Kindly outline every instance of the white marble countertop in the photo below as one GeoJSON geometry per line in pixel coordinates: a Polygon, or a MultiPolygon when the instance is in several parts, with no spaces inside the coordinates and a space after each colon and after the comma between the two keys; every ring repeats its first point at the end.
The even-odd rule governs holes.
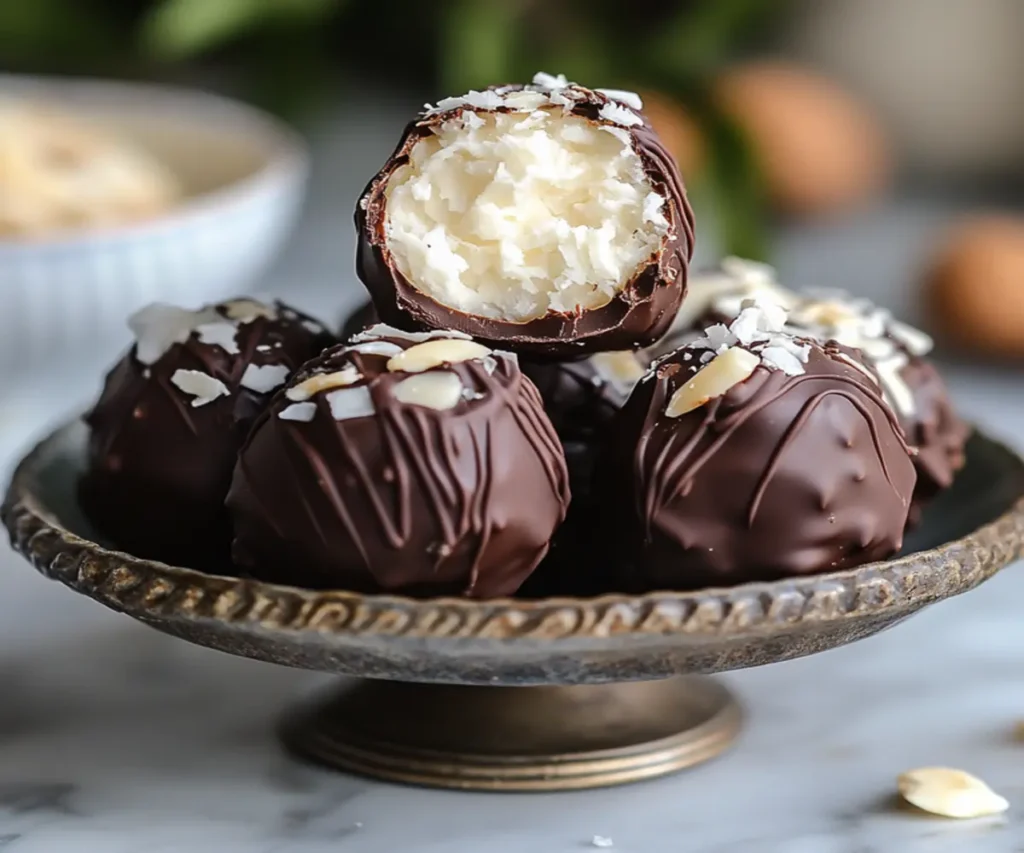
{"type": "MultiPolygon", "coordinates": [[[[139,625],[40,577],[6,548],[0,554],[0,853],[316,853],[341,850],[357,853],[555,853],[591,849],[594,836],[606,837],[623,853],[689,852],[830,853],[965,851],[1000,853],[1024,850],[1024,743],[1012,741],[1014,724],[1024,718],[1024,567],[1014,566],[975,592],[935,607],[880,636],[814,657],[724,676],[749,710],[749,724],[738,745],[721,759],[673,777],[616,789],[567,794],[525,795],[460,794],[378,784],[304,766],[283,754],[272,728],[279,711],[323,678],[197,648],[139,625]],[[931,819],[892,808],[896,774],[924,764],[946,764],[974,771],[1012,802],[1009,814],[966,823],[931,819]]],[[[332,317],[355,296],[351,276],[348,204],[386,147],[379,132],[362,126],[325,125],[315,133],[319,150],[347,151],[348,158],[321,158],[309,215],[270,286],[332,317]]],[[[778,265],[796,285],[830,280],[904,309],[910,299],[897,283],[907,280],[945,216],[933,208],[902,205],[865,214],[820,234],[784,233],[778,265]]],[[[71,371],[23,379],[0,404],[0,457],[6,470],[15,452],[48,424],[79,407],[94,391],[104,354],[93,354],[71,371]]],[[[957,402],[996,435],[1024,450],[1024,374],[953,366],[947,371],[957,402]]]]}

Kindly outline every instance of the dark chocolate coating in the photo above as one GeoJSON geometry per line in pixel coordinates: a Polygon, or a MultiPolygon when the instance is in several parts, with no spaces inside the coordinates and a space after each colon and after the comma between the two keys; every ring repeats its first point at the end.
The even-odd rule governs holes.
{"type": "Polygon", "coordinates": [[[523,357],[520,361],[522,370],[538,388],[546,411],[563,442],[591,442],[600,438],[628,396],[613,383],[604,378],[591,359],[563,362],[537,361],[523,357]]]}
{"type": "MultiPolygon", "coordinates": [[[[910,517],[911,523],[916,523],[922,507],[952,483],[955,475],[965,463],[964,449],[970,430],[955,412],[944,382],[933,363],[924,356],[914,354],[896,337],[886,334],[886,338],[908,361],[898,374],[913,396],[915,412],[911,415],[897,413],[909,443],[919,451],[913,458],[918,476],[910,517]]],[[[720,310],[708,310],[689,328],[674,329],[645,354],[652,361],[659,356],[677,348],[700,334],[703,329],[715,323],[730,324],[736,317],[720,310]]],[[[794,333],[823,340],[816,329],[790,325],[794,333]]],[[[866,364],[875,364],[870,356],[861,355],[866,364]]]]}
{"type": "Polygon", "coordinates": [[[223,504],[239,449],[253,421],[269,402],[272,393],[257,393],[240,385],[247,365],[285,364],[292,371],[335,340],[325,331],[313,332],[302,321],[316,322],[296,311],[288,318],[280,312],[293,310],[277,303],[278,318],[260,317],[238,326],[236,341],[239,352],[233,355],[216,344],[201,343],[194,332],[185,343],[175,344],[151,366],[137,361],[135,346],[108,372],[100,398],[84,419],[90,428],[87,467],[78,487],[83,511],[98,530],[120,548],[135,555],[210,569],[228,567],[230,530],[223,504]],[[189,397],[170,381],[178,369],[202,371],[223,382],[231,393],[194,408],[189,397]]]}
{"type": "MultiPolygon", "coordinates": [[[[381,321],[407,330],[434,329],[455,329],[496,347],[514,347],[518,353],[546,357],[574,357],[593,352],[635,349],[652,344],[666,332],[685,294],[688,265],[694,249],[694,218],[677,165],[647,120],[628,129],[650,183],[666,200],[664,211],[671,227],[660,250],[611,301],[597,308],[572,313],[552,312],[521,324],[469,314],[445,306],[415,288],[398,270],[387,247],[385,236],[386,208],[385,189],[394,171],[406,163],[411,148],[435,127],[452,118],[461,108],[417,118],[406,127],[396,150],[365,189],[356,208],[357,250],[357,274],[369,291],[381,321]]],[[[586,98],[575,105],[571,113],[596,122],[599,108],[612,102],[606,95],[580,88],[586,98]]],[[[521,87],[502,87],[510,91],[521,87]]]]}
{"type": "MultiPolygon", "coordinates": [[[[227,503],[235,524],[233,554],[237,563],[259,577],[294,585],[416,595],[455,594],[483,598],[513,594],[546,554],[551,538],[568,511],[569,489],[565,458],[537,391],[509,356],[494,354],[492,373],[481,360],[459,362],[443,368],[458,375],[467,391],[452,409],[439,410],[397,401],[392,389],[411,374],[387,371],[388,356],[357,353],[341,345],[305,367],[295,381],[353,364],[362,376],[351,388],[367,387],[374,413],[335,421],[325,393],[314,395],[315,413],[310,421],[283,420],[278,415],[290,402],[282,393],[257,423],[239,457],[227,503]]],[[[395,336],[381,339],[406,349],[413,344],[395,336]]]]}
{"type": "Polygon", "coordinates": [[[913,394],[916,411],[913,417],[900,419],[909,441],[918,450],[915,460],[917,480],[911,512],[911,522],[915,524],[924,505],[952,484],[955,476],[965,463],[965,446],[971,430],[956,414],[944,382],[934,364],[925,358],[911,356],[900,374],[913,394]]]}
{"type": "Polygon", "coordinates": [[[379,322],[373,303],[368,301],[362,304],[352,312],[346,315],[341,326],[340,336],[343,341],[347,340],[356,334],[379,322]]]}
{"type": "Polygon", "coordinates": [[[670,397],[701,368],[698,359],[684,360],[682,351],[666,358],[652,377],[639,383],[622,411],[609,451],[609,479],[602,484],[603,506],[625,520],[626,553],[634,555],[632,585],[644,588],[699,588],[839,570],[889,556],[900,548],[915,481],[914,467],[900,427],[869,376],[838,357],[859,358],[857,353],[834,344],[812,344],[804,374],[793,376],[758,365],[751,377],[705,405],[674,419],[663,414],[670,397]]]}

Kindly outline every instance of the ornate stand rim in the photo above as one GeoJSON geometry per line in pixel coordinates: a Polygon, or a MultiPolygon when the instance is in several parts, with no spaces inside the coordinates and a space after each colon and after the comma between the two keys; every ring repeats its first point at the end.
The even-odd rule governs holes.
{"type": "MultiPolygon", "coordinates": [[[[691,592],[658,591],[640,595],[609,594],[594,598],[502,599],[479,601],[452,598],[414,599],[388,595],[363,595],[342,591],[314,591],[246,579],[218,576],[131,556],[86,540],[68,530],[41,498],[36,477],[46,461],[71,440],[78,425],[76,421],[57,430],[37,445],[17,467],[0,513],[14,547],[42,573],[116,609],[142,618],[204,620],[271,632],[310,632],[322,635],[441,640],[556,641],[585,638],[610,640],[621,637],[684,635],[695,638],[733,638],[859,618],[869,619],[906,611],[974,588],[1024,553],[1024,498],[967,536],[932,549],[835,573],[691,592]]],[[[1024,462],[1004,445],[984,439],[1017,460],[1024,471],[1024,462]]]]}

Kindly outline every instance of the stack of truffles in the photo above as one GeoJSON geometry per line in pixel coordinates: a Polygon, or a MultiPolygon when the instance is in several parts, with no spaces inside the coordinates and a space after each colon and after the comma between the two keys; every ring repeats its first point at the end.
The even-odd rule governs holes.
{"type": "Polygon", "coordinates": [[[539,73],[529,85],[506,85],[443,100],[419,113],[359,200],[357,271],[372,300],[346,321],[340,343],[320,323],[286,306],[241,299],[192,311],[155,304],[130,319],[137,342],[108,375],[101,398],[86,419],[91,430],[87,468],[80,483],[81,505],[103,536],[132,554],[299,586],[422,595],[502,596],[523,593],[696,588],[839,570],[893,555],[924,503],[950,484],[962,462],[966,434],[927,355],[931,341],[871,304],[834,292],[799,294],[782,288],[768,267],[732,258],[710,273],[688,276],[695,224],[676,165],[647,122],[635,93],[587,88],[539,73]]]}

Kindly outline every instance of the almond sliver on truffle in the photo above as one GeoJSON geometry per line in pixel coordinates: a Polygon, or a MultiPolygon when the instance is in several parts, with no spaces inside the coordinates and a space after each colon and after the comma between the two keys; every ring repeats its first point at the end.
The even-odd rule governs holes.
{"type": "Polygon", "coordinates": [[[443,365],[484,358],[492,352],[489,348],[475,342],[459,339],[436,339],[415,345],[393,356],[387,363],[388,372],[398,372],[419,373],[443,365]]]}
{"type": "Polygon", "coordinates": [[[744,349],[737,347],[731,347],[715,357],[686,383],[677,389],[669,400],[665,413],[669,417],[679,417],[704,405],[712,399],[722,396],[732,388],[749,378],[762,361],[758,356],[744,349]]]}

